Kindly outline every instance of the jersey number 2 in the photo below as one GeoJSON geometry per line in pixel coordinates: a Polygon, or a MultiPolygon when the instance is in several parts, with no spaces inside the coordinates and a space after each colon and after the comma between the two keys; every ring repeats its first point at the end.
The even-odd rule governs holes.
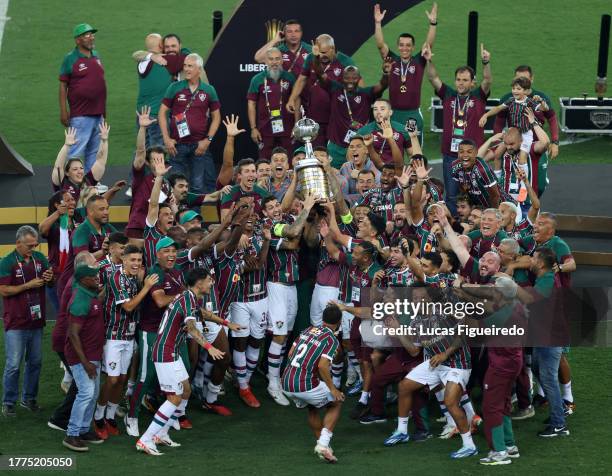
{"type": "Polygon", "coordinates": [[[307,350],[307,344],[303,343],[297,347],[295,356],[294,357],[291,362],[291,365],[294,367],[299,368],[301,364],[300,360],[305,354],[307,350]]]}

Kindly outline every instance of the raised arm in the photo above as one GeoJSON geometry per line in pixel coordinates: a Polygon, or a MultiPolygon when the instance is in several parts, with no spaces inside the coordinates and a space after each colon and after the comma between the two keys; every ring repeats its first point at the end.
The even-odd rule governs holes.
{"type": "Polygon", "coordinates": [[[157,120],[150,117],[150,112],[151,108],[148,106],[143,106],[140,112],[136,111],[139,124],[139,130],[137,136],[135,157],[133,163],[133,168],[136,170],[141,170],[145,164],[146,154],[146,131],[148,127],[156,122],[157,120]]]}
{"type": "Polygon", "coordinates": [[[233,203],[230,209],[227,209],[227,213],[221,218],[221,224],[209,233],[195,246],[190,249],[190,257],[192,261],[199,257],[212,248],[212,247],[220,238],[223,232],[230,224],[234,216],[236,208],[236,203],[233,203]]]}
{"type": "Polygon", "coordinates": [[[445,233],[446,237],[451,248],[459,260],[462,266],[465,266],[470,257],[469,252],[458,237],[448,220],[444,211],[440,207],[436,207],[436,216],[445,233]]]}
{"type": "Polygon", "coordinates": [[[483,66],[483,78],[481,84],[482,91],[488,94],[491,88],[492,82],[492,76],[490,64],[490,53],[485,48],[484,50],[484,46],[481,42],[481,58],[483,66]]]}
{"type": "Polygon", "coordinates": [[[265,44],[260,48],[256,52],[254,56],[254,61],[257,63],[264,63],[266,58],[266,54],[269,49],[276,46],[282,42],[282,31],[278,30],[274,38],[265,44]]]}
{"type": "Polygon", "coordinates": [[[541,154],[548,150],[548,147],[550,143],[550,140],[547,134],[541,126],[537,120],[533,111],[529,107],[524,114],[528,119],[529,123],[532,127],[534,133],[537,139],[533,144],[534,149],[534,153],[541,154]]]}
{"type": "Polygon", "coordinates": [[[283,213],[287,213],[291,210],[295,197],[295,193],[297,185],[297,174],[295,171],[292,175],[291,182],[284,195],[281,202],[281,208],[283,213]]]}
{"type": "Polygon", "coordinates": [[[96,181],[100,181],[104,174],[108,156],[108,142],[110,127],[103,119],[99,125],[100,137],[100,142],[95,162],[92,166],[91,171],[93,177],[96,181]]]}
{"type": "Polygon", "coordinates": [[[384,59],[388,56],[389,52],[389,48],[384,40],[384,36],[382,28],[382,22],[386,14],[386,10],[381,11],[379,3],[374,6],[374,21],[375,27],[374,34],[376,45],[379,51],[382,58],[384,59]]]}
{"type": "Polygon", "coordinates": [[[437,2],[434,2],[432,6],[431,12],[427,11],[425,12],[429,22],[429,27],[427,36],[426,41],[432,48],[436,39],[437,21],[438,7],[437,2]]]}
{"type": "Polygon", "coordinates": [[[226,116],[223,123],[226,128],[227,137],[223,152],[222,165],[217,179],[220,184],[224,186],[230,184],[233,176],[235,141],[235,137],[246,131],[243,129],[239,129],[238,124],[239,116],[233,114],[230,116],[226,116]]]}
{"type": "Polygon", "coordinates": [[[389,82],[389,77],[392,67],[392,61],[390,58],[386,58],[383,63],[383,67],[382,68],[383,72],[381,78],[378,83],[373,86],[373,93],[375,96],[379,96],[387,89],[389,82]]]}
{"type": "Polygon", "coordinates": [[[64,177],[65,173],[64,169],[68,155],[69,150],[72,145],[76,144],[77,141],[76,136],[77,132],[76,128],[70,127],[64,131],[65,137],[65,141],[62,147],[59,151],[52,171],[52,184],[59,187],[64,177]]]}
{"type": "Polygon", "coordinates": [[[148,211],[146,219],[146,225],[153,226],[157,222],[159,210],[159,199],[164,175],[170,170],[165,165],[162,157],[152,157],[151,168],[155,177],[154,184],[151,193],[148,206],[148,211]]]}
{"type": "Polygon", "coordinates": [[[477,152],[477,157],[485,158],[483,157],[485,157],[493,142],[501,140],[503,137],[503,133],[499,133],[495,134],[488,138],[480,147],[477,152]]]}
{"type": "Polygon", "coordinates": [[[277,224],[274,228],[274,234],[279,237],[290,239],[295,239],[300,236],[310,212],[318,197],[311,193],[307,193],[303,203],[303,209],[291,225],[283,224],[277,224]]]}
{"type": "Polygon", "coordinates": [[[432,61],[433,54],[431,48],[429,44],[425,43],[422,48],[421,54],[426,61],[426,71],[428,79],[432,85],[435,91],[437,92],[441,89],[443,84],[432,61]]]}

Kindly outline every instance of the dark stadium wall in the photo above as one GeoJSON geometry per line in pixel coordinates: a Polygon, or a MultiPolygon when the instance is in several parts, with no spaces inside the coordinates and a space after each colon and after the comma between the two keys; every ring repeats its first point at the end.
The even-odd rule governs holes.
{"type": "MultiPolygon", "coordinates": [[[[372,13],[376,1],[334,0],[314,0],[299,2],[295,0],[244,0],[238,6],[230,18],[225,20],[225,25],[218,35],[208,56],[205,61],[205,68],[210,82],[216,89],[222,105],[222,114],[238,113],[240,117],[240,127],[248,130],[236,139],[236,158],[257,157],[257,148],[250,138],[248,124],[246,94],[251,78],[265,67],[254,62],[254,55],[257,49],[274,37],[275,32],[274,27],[267,27],[266,23],[275,19],[282,21],[295,18],[301,22],[303,31],[303,41],[310,43],[318,34],[327,33],[334,37],[337,48],[345,54],[352,55],[373,35],[373,24],[372,13]]],[[[384,7],[387,11],[383,24],[387,23],[423,0],[385,0],[384,7]]],[[[222,125],[213,146],[213,152],[216,158],[220,160],[225,139],[224,128],[222,125]]]]}

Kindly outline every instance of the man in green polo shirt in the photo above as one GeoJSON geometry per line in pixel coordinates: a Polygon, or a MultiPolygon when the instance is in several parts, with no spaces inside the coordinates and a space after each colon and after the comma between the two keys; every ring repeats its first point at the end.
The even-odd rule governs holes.
{"type": "Polygon", "coordinates": [[[95,162],[100,142],[100,133],[98,128],[106,113],[106,87],[103,68],[97,52],[94,48],[96,29],[85,22],[76,26],[73,31],[76,47],[64,57],[59,76],[60,84],[59,92],[60,114],[61,123],[67,127],[74,127],[77,131],[77,142],[70,147],[69,157],[84,157],[85,173],[89,171],[95,162]]]}
{"type": "Polygon", "coordinates": [[[173,83],[168,87],[161,105],[158,118],[165,146],[170,156],[169,163],[175,171],[187,175],[195,193],[209,193],[215,191],[216,169],[209,147],[221,122],[220,103],[214,87],[201,81],[200,76],[203,70],[203,59],[199,54],[191,53],[185,59],[183,68],[184,80],[173,83]]]}
{"type": "Polygon", "coordinates": [[[45,285],[52,285],[53,273],[46,258],[40,253],[34,250],[38,245],[38,233],[30,226],[25,225],[19,228],[16,234],[16,245],[14,250],[0,261],[0,294],[3,298],[4,341],[6,357],[4,368],[2,411],[4,416],[16,417],[15,406],[18,396],[19,377],[21,361],[25,358],[25,362],[22,397],[20,401],[21,406],[32,411],[38,411],[37,399],[39,377],[42,363],[42,334],[46,316],[45,285]]]}

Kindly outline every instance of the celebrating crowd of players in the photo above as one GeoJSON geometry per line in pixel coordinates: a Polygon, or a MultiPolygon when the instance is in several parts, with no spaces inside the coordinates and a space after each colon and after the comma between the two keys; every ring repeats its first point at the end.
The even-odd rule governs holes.
{"type": "MultiPolygon", "coordinates": [[[[481,464],[507,464],[520,455],[510,421],[532,417],[536,403],[547,403],[551,416],[540,437],[569,436],[565,417],[574,411],[568,362],[560,345],[524,349],[521,340],[482,350],[454,337],[409,336],[381,337],[373,331],[372,307],[363,304],[364,295],[375,288],[392,301],[404,288],[415,302],[490,299],[480,326],[502,321],[525,322],[527,309],[569,283],[576,264],[566,243],[555,234],[556,217],[539,209],[545,188],[547,161],[558,154],[558,125],[548,97],[533,88],[531,67],[519,66],[500,105],[487,112],[486,103],[492,83],[491,54],[481,45],[482,79],[477,85],[474,71],[468,66],[457,67],[453,84],[443,83],[432,60],[437,27],[437,5],[428,12],[429,32],[420,50],[413,35],[401,34],[392,48],[385,42],[381,25],[386,11],[374,7],[375,37],[382,61],[380,81],[367,87],[351,58],[339,51],[330,35],[321,33],[311,45],[303,41],[299,21],[286,21],[282,32],[256,52],[255,59],[267,68],[254,76],[246,96],[250,136],[259,147],[259,159],[240,158],[234,166],[234,137],[245,132],[234,114],[222,121],[220,97],[204,77],[202,57],[183,47],[177,34],[146,36],[146,51],[134,52],[139,80],[136,151],[130,178],[131,207],[128,226],[120,233],[109,221],[109,203],[125,183],[100,186],[106,164],[110,128],[104,120],[106,103],[104,71],[94,45],[96,29],[84,23],[74,28],[75,49],[65,57],[60,74],[60,120],[68,128],[55,164],[48,217],[36,229],[25,225],[17,231],[16,250],[0,261],[0,292],[3,296],[6,356],[2,412],[7,417],[16,416],[16,405],[38,412],[37,395],[47,298],[58,311],[52,344],[64,365],[66,398],[49,419],[48,426],[65,432],[64,446],[79,452],[124,431],[137,439],[137,450],[161,456],[160,446],[179,447],[168,431],[192,428],[186,405],[195,397],[204,411],[227,417],[233,413],[218,398],[235,387],[242,401],[252,409],[261,406],[249,383],[258,366],[266,371],[268,394],[278,405],[308,407],[308,422],[316,436],[315,454],[329,462],[337,461],[329,443],[347,396],[357,396],[350,417],[364,424],[386,422],[385,404],[397,400],[397,427],[383,443],[388,446],[432,437],[430,420],[423,411],[434,396],[442,412],[442,439],[460,435],[462,445],[450,457],[463,458],[478,453],[471,435],[483,427],[489,450],[481,464]],[[301,108],[321,126],[313,149],[324,170],[334,199],[324,200],[303,190],[292,170],[307,153],[290,135],[301,108]],[[443,104],[442,181],[434,178],[422,151],[421,82],[426,76],[443,104]],[[218,173],[209,147],[222,123],[228,135],[218,173]],[[199,210],[203,204],[218,205],[220,224],[205,224],[199,210]],[[469,395],[474,385],[483,388],[482,416],[476,414],[469,395]],[[301,333],[293,332],[298,311],[309,313],[311,326],[301,333]],[[143,433],[138,426],[141,405],[155,415],[143,433]],[[495,134],[485,141],[484,127],[495,114],[495,134]],[[48,257],[35,250],[41,235],[48,241],[48,257]],[[23,392],[18,391],[19,367],[25,357],[23,392]],[[412,415],[416,431],[407,430],[412,415]]],[[[425,311],[410,321],[410,327],[455,329],[458,319],[425,311]]],[[[400,329],[403,316],[393,315],[381,322],[385,329],[400,329]]]]}

